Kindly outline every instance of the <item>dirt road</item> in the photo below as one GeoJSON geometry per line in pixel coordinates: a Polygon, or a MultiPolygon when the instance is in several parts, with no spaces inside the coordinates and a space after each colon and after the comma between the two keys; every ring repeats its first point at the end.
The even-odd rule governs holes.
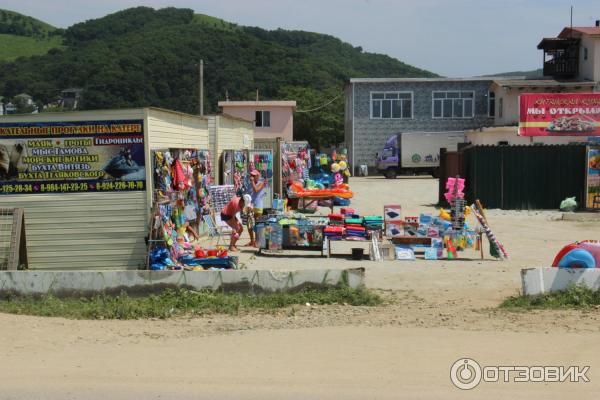
{"type": "MultiPolygon", "coordinates": [[[[246,267],[267,269],[342,268],[360,265],[367,269],[367,284],[386,298],[386,305],[378,308],[314,307],[299,306],[274,313],[246,315],[238,317],[219,316],[163,321],[79,321],[0,315],[0,360],[0,399],[110,399],[141,398],[303,399],[490,398],[515,397],[553,399],[568,395],[591,399],[600,389],[600,311],[540,311],[528,313],[512,313],[495,309],[502,299],[519,291],[521,267],[548,266],[557,250],[569,241],[600,237],[599,223],[562,221],[559,212],[515,212],[491,210],[487,213],[492,227],[511,255],[510,261],[478,260],[476,252],[463,254],[471,261],[353,262],[344,258],[297,257],[258,257],[246,252],[242,257],[246,267]],[[453,387],[449,378],[450,364],[462,357],[470,357],[485,365],[590,365],[589,383],[481,383],[475,390],[464,392],[453,387]]],[[[437,180],[420,178],[397,179],[357,178],[351,182],[356,195],[352,205],[362,214],[381,212],[384,203],[402,203],[405,215],[417,215],[422,211],[431,212],[437,196],[437,180]]],[[[341,247],[336,250],[342,254],[348,249],[341,247]]]]}

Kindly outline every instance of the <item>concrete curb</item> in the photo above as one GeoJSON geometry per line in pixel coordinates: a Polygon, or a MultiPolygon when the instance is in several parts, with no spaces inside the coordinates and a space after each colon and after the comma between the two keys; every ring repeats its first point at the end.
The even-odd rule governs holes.
{"type": "Polygon", "coordinates": [[[571,285],[584,285],[592,289],[596,290],[600,289],[600,269],[578,269],[556,268],[533,268],[521,270],[522,290],[524,295],[535,295],[550,292],[565,290],[571,285]]]}
{"type": "Polygon", "coordinates": [[[571,213],[562,213],[562,220],[566,221],[585,222],[600,221],[600,213],[594,212],[575,212],[571,213]]]}
{"type": "Polygon", "coordinates": [[[0,298],[12,295],[37,295],[49,293],[59,296],[88,296],[100,293],[119,294],[122,290],[132,294],[145,294],[159,292],[168,288],[183,288],[195,290],[220,290],[234,292],[294,292],[308,287],[319,288],[347,285],[352,288],[356,288],[364,284],[364,268],[339,270],[307,270],[285,271],[248,270],[199,271],[142,271],[134,270],[112,271],[0,271],[0,298]]]}

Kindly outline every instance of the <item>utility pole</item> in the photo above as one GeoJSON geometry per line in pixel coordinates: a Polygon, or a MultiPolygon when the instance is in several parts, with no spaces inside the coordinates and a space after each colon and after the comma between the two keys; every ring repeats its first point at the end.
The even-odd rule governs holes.
{"type": "MultiPolygon", "coordinates": [[[[570,12],[570,27],[572,31],[573,25],[573,5],[571,5],[570,12]]],[[[571,35],[571,32],[570,33],[571,35]]]]}
{"type": "Polygon", "coordinates": [[[203,86],[204,73],[203,69],[204,69],[203,59],[201,59],[199,65],[199,115],[202,116],[204,115],[203,100],[204,87],[203,86]]]}

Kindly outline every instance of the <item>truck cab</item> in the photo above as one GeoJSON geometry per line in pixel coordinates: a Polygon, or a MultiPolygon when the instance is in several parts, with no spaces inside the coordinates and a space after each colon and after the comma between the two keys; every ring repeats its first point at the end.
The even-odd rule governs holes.
{"type": "Polygon", "coordinates": [[[376,168],[378,172],[382,174],[387,178],[392,179],[396,177],[398,171],[399,163],[399,150],[397,146],[397,137],[398,136],[394,135],[387,140],[382,152],[377,154],[376,161],[376,168]]]}
{"type": "Polygon", "coordinates": [[[397,174],[398,164],[398,148],[384,148],[380,155],[378,154],[376,166],[378,173],[382,174],[388,178],[395,178],[397,174]]]}

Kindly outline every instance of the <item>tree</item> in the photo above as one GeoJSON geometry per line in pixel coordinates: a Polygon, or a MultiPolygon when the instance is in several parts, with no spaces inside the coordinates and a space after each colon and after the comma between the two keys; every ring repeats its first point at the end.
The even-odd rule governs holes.
{"type": "Polygon", "coordinates": [[[54,102],[60,90],[71,87],[83,88],[85,95],[78,108],[87,109],[156,106],[189,113],[198,113],[198,83],[197,60],[203,59],[205,64],[205,111],[216,112],[218,100],[224,100],[226,90],[231,100],[252,100],[258,88],[261,98],[267,100],[291,99],[297,101],[299,111],[295,113],[295,138],[307,140],[316,148],[343,142],[344,112],[343,84],[351,77],[430,77],[435,75],[384,55],[367,53],[332,36],[309,32],[278,30],[271,31],[215,22],[214,18],[199,18],[192,10],[168,8],[157,10],[147,7],[137,7],[74,25],[64,31],[65,46],[44,55],[0,63],[0,94],[9,97],[26,92],[46,104],[54,102]]]}
{"type": "Polygon", "coordinates": [[[344,139],[344,99],[342,87],[330,87],[319,91],[311,88],[286,86],[282,89],[282,97],[288,100],[295,100],[297,103],[297,110],[294,114],[294,136],[295,140],[307,140],[313,148],[319,149],[323,147],[327,147],[340,144],[344,139]]]}
{"type": "Polygon", "coordinates": [[[29,101],[32,99],[25,95],[18,95],[13,98],[12,102],[16,107],[17,113],[20,114],[32,113],[36,108],[35,104],[29,101]]]}

